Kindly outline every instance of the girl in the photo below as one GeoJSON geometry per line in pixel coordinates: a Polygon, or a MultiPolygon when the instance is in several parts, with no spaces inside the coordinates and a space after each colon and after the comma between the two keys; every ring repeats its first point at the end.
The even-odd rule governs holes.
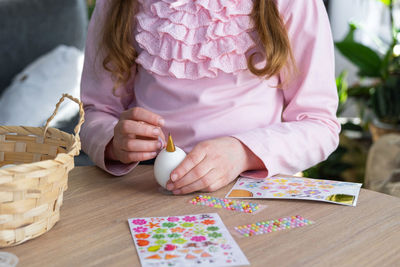
{"type": "Polygon", "coordinates": [[[335,115],[338,101],[334,77],[334,54],[329,23],[322,0],[98,0],[89,28],[82,84],[82,100],[85,106],[86,120],[81,134],[83,147],[97,165],[114,175],[123,175],[129,172],[141,161],[153,159],[165,143],[165,133],[171,132],[177,145],[187,152],[188,156],[172,173],[167,188],[175,194],[184,194],[200,190],[214,191],[228,184],[240,174],[257,178],[272,176],[280,173],[291,174],[307,168],[325,159],[337,147],[340,128],[335,115]]]}

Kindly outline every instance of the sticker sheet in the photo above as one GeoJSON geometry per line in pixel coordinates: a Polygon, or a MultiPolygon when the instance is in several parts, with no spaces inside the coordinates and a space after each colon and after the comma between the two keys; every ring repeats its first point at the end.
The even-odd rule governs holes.
{"type": "Polygon", "coordinates": [[[191,200],[190,203],[194,205],[212,207],[225,209],[235,211],[246,213],[250,213],[255,214],[267,206],[260,205],[256,203],[251,203],[247,202],[228,199],[224,198],[225,199],[210,196],[206,196],[200,195],[191,200]]]}
{"type": "Polygon", "coordinates": [[[270,178],[262,179],[239,178],[233,187],[226,196],[226,198],[260,198],[283,199],[293,199],[312,200],[335,203],[338,204],[352,206],[356,206],[357,201],[360,189],[362,184],[358,183],[343,182],[328,180],[320,180],[308,178],[296,177],[275,176],[270,178]]]}
{"type": "Polygon", "coordinates": [[[241,250],[228,231],[217,213],[209,213],[205,214],[179,216],[161,217],[137,218],[128,219],[130,229],[142,266],[217,266],[236,266],[249,265],[249,262],[241,250]]]}
{"type": "Polygon", "coordinates": [[[277,231],[296,228],[301,227],[315,223],[298,215],[294,216],[282,218],[271,220],[263,221],[251,224],[238,226],[234,228],[239,236],[243,237],[247,237],[264,234],[271,233],[277,231]]]}

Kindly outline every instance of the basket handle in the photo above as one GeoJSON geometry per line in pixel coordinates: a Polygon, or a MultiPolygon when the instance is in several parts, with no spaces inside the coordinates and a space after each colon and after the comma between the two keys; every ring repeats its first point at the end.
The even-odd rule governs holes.
{"type": "Polygon", "coordinates": [[[84,114],[83,103],[78,99],[68,94],[63,94],[61,98],[57,104],[56,103],[56,107],[51,117],[47,120],[44,131],[43,136],[45,136],[49,126],[49,124],[56,115],[61,104],[64,100],[65,98],[69,98],[71,100],[75,102],[79,105],[79,121],[77,125],[76,125],[74,129],[75,135],[75,140],[79,141],[79,133],[81,129],[81,127],[84,122],[84,114]]]}

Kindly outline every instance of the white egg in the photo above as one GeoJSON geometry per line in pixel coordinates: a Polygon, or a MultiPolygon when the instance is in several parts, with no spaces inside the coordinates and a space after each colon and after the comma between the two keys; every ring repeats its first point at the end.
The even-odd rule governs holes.
{"type": "Polygon", "coordinates": [[[174,152],[170,152],[165,149],[164,149],[160,152],[156,158],[154,165],[154,174],[157,181],[163,188],[166,188],[166,185],[170,177],[171,172],[181,163],[186,156],[186,154],[183,150],[178,147],[174,146],[176,150],[174,152]]]}

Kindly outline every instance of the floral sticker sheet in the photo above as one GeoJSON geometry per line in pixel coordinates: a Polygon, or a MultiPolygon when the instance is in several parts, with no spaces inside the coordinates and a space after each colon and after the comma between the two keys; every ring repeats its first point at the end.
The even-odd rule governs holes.
{"type": "Polygon", "coordinates": [[[249,265],[249,262],[228,231],[217,213],[209,213],[205,214],[179,216],[161,217],[137,218],[128,219],[131,232],[142,266],[226,266],[249,265]]]}
{"type": "Polygon", "coordinates": [[[293,199],[312,200],[328,202],[351,206],[356,206],[357,201],[360,189],[362,184],[358,183],[343,182],[330,180],[320,180],[308,178],[296,177],[275,176],[270,178],[263,179],[239,178],[233,187],[226,196],[226,198],[259,198],[282,199],[293,199]]]}

